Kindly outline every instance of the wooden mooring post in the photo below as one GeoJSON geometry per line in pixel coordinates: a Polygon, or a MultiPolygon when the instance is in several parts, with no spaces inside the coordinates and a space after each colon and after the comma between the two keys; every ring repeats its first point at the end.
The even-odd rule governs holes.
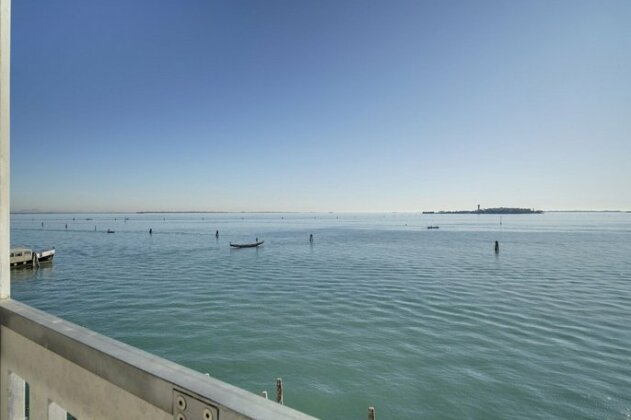
{"type": "Polygon", "coordinates": [[[284,398],[283,385],[282,378],[277,378],[276,381],[276,400],[278,404],[284,405],[284,398]]]}

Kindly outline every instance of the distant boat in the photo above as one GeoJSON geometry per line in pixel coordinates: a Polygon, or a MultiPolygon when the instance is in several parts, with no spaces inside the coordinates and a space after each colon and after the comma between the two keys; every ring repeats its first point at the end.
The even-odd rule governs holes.
{"type": "Polygon", "coordinates": [[[109,229],[108,228],[107,233],[115,233],[115,231],[111,229],[109,229]]]}
{"type": "Polygon", "coordinates": [[[428,228],[426,229],[439,229],[439,226],[437,225],[431,225],[426,227],[428,228]]]}
{"type": "Polygon", "coordinates": [[[263,240],[252,243],[247,243],[239,244],[230,242],[230,246],[236,248],[248,248],[257,247],[264,243],[264,241],[263,240]]]}
{"type": "Polygon", "coordinates": [[[39,264],[47,262],[52,262],[55,254],[55,249],[44,250],[40,252],[36,252],[28,248],[15,248],[10,250],[10,268],[16,268],[37,267],[39,264]]]}

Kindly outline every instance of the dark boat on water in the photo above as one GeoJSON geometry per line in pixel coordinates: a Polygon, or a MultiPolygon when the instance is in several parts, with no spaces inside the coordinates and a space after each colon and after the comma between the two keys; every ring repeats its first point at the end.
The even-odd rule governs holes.
{"type": "Polygon", "coordinates": [[[439,229],[439,226],[437,225],[431,225],[426,227],[428,228],[426,229],[439,229]]]}
{"type": "Polygon", "coordinates": [[[261,241],[257,241],[253,243],[247,243],[239,244],[230,242],[230,246],[236,248],[250,248],[257,247],[265,242],[262,239],[261,241]]]}

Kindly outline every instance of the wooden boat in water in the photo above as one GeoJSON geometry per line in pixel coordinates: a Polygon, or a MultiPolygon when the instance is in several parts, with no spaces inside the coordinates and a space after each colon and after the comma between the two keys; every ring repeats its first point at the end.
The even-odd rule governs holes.
{"type": "Polygon", "coordinates": [[[38,252],[34,251],[28,248],[15,248],[10,250],[10,268],[27,268],[39,267],[40,264],[48,262],[52,262],[55,254],[55,248],[38,252]]]}
{"type": "Polygon", "coordinates": [[[236,248],[250,248],[257,247],[264,243],[264,242],[262,239],[261,241],[257,241],[253,243],[245,243],[239,244],[230,242],[230,246],[236,248]]]}
{"type": "Polygon", "coordinates": [[[426,229],[439,229],[439,226],[437,225],[431,225],[426,227],[428,228],[426,229]]]}

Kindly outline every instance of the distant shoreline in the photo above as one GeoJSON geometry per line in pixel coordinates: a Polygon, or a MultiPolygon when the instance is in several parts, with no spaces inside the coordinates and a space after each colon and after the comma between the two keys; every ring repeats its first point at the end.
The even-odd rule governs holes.
{"type": "Polygon", "coordinates": [[[435,211],[424,211],[423,214],[491,214],[495,215],[516,214],[540,214],[544,212],[542,210],[538,210],[526,208],[516,208],[500,207],[498,208],[491,208],[472,210],[443,211],[433,212],[435,211]]]}
{"type": "Polygon", "coordinates": [[[541,210],[525,209],[525,212],[493,212],[492,209],[481,209],[479,213],[477,210],[431,211],[330,211],[193,211],[195,210],[187,211],[38,211],[11,211],[10,215],[28,215],[51,214],[417,214],[421,213],[426,215],[431,214],[498,214],[502,215],[507,214],[530,214],[553,213],[631,213],[631,210],[545,210],[541,210]]]}

